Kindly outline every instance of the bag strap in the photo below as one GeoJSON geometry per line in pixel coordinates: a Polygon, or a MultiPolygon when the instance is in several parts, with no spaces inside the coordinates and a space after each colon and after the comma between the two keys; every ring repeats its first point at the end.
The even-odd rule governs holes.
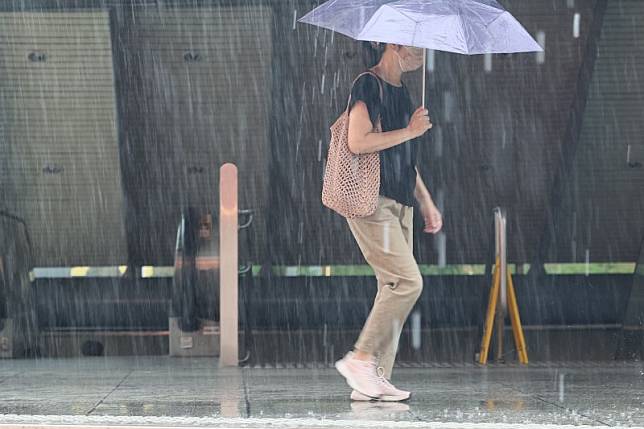
{"type": "Polygon", "coordinates": [[[377,74],[372,71],[366,71],[357,76],[354,80],[351,86],[351,90],[349,96],[349,97],[345,111],[348,111],[351,101],[351,93],[355,84],[359,78],[365,75],[369,74],[373,75],[376,79],[378,83],[380,94],[380,98],[381,104],[383,101],[383,87],[379,77],[378,78],[377,74]]]}

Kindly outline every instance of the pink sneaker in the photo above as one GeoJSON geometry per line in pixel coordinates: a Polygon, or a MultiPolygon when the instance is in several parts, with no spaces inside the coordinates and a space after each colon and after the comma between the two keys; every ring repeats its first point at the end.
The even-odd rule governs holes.
{"type": "MultiPolygon", "coordinates": [[[[411,392],[399,389],[394,386],[384,377],[384,373],[381,367],[377,367],[378,382],[381,386],[382,394],[377,400],[387,402],[407,401],[411,396],[411,392]]],[[[351,399],[354,401],[370,401],[375,399],[361,393],[354,389],[351,394],[351,399]]]]}
{"type": "Polygon", "coordinates": [[[350,387],[364,395],[373,399],[377,399],[381,396],[383,383],[380,383],[375,361],[363,361],[355,358],[353,352],[349,352],[344,358],[339,360],[335,363],[335,367],[345,378],[350,387]]]}

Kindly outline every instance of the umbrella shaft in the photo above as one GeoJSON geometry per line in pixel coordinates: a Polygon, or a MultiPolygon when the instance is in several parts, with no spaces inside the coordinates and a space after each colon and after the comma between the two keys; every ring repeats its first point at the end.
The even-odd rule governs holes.
{"type": "Polygon", "coordinates": [[[427,60],[426,58],[427,48],[423,49],[423,69],[422,76],[423,74],[422,91],[422,107],[425,107],[425,103],[426,85],[426,66],[427,60]]]}

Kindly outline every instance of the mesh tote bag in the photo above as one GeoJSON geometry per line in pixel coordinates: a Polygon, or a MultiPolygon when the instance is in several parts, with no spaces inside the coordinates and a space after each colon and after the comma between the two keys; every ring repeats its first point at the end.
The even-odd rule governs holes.
{"type": "MultiPolygon", "coordinates": [[[[380,184],[380,160],[378,152],[363,154],[353,154],[348,147],[349,107],[351,100],[350,95],[346,109],[330,128],[331,137],[323,181],[322,192],[322,202],[327,207],[347,218],[365,217],[374,213],[377,207],[380,184]]],[[[361,73],[354,81],[352,87],[360,77],[366,74],[370,74],[376,77],[379,85],[381,103],[383,98],[383,89],[379,77],[372,72],[361,73]]],[[[375,132],[381,132],[380,117],[375,128],[375,132]]]]}

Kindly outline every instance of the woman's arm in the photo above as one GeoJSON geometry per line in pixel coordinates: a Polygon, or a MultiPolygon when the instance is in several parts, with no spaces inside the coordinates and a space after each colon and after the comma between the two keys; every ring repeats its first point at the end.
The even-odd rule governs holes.
{"type": "Polygon", "coordinates": [[[362,100],[358,100],[350,112],[349,119],[348,142],[350,151],[355,154],[363,154],[375,152],[392,147],[409,140],[414,137],[408,128],[385,132],[373,132],[374,127],[369,117],[369,113],[366,105],[362,100]]]}
{"type": "Polygon", "coordinates": [[[424,232],[436,234],[441,230],[443,222],[442,215],[432,200],[431,196],[424,184],[416,166],[416,186],[414,194],[415,197],[419,203],[420,207],[420,211],[424,220],[425,224],[424,232]]]}
{"type": "Polygon", "coordinates": [[[414,192],[415,199],[422,205],[428,203],[434,205],[434,203],[429,192],[426,187],[420,175],[417,166],[415,171],[417,172],[416,179],[416,184],[414,192]]]}

